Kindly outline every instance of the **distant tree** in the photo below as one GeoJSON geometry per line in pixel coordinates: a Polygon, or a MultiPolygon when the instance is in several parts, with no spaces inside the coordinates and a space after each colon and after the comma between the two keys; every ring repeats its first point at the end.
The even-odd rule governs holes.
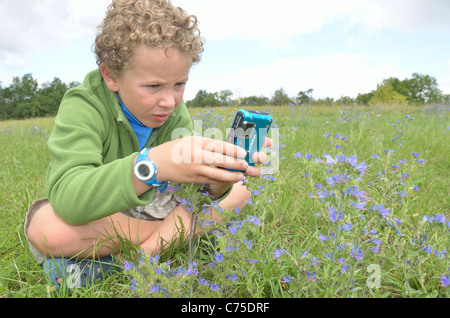
{"type": "Polygon", "coordinates": [[[450,104],[450,94],[445,94],[447,95],[443,95],[443,103],[444,103],[448,105],[450,104]]]}
{"type": "Polygon", "coordinates": [[[312,95],[314,90],[313,89],[309,89],[306,91],[300,91],[295,99],[296,103],[300,105],[305,105],[310,104],[313,102],[313,98],[312,95]]]}
{"type": "Polygon", "coordinates": [[[218,93],[218,100],[222,106],[227,106],[230,104],[231,100],[231,96],[233,96],[233,94],[231,90],[227,89],[228,90],[223,90],[218,93]]]}
{"type": "Polygon", "coordinates": [[[341,98],[335,101],[336,106],[337,105],[346,106],[350,106],[354,104],[355,100],[352,98],[348,96],[342,96],[341,98]]]}
{"type": "Polygon", "coordinates": [[[374,91],[372,91],[372,92],[364,94],[359,93],[355,100],[355,103],[358,105],[370,105],[370,101],[374,94],[374,91]]]}
{"type": "Polygon", "coordinates": [[[40,106],[40,116],[53,116],[57,114],[61,101],[69,87],[58,78],[53,78],[55,79],[51,82],[44,83],[41,88],[37,97],[37,100],[40,106]]]}
{"type": "Polygon", "coordinates": [[[271,100],[271,104],[275,106],[279,106],[288,105],[293,102],[285,92],[283,88],[280,88],[274,92],[274,94],[271,100]]]}
{"type": "Polygon", "coordinates": [[[14,77],[10,86],[4,88],[0,87],[0,119],[21,119],[48,116],[54,116],[57,112],[62,99],[68,89],[81,85],[77,82],[72,82],[67,85],[59,79],[55,77],[53,81],[45,83],[39,88],[38,81],[34,79],[31,74],[25,74],[22,78],[14,77]]]}
{"type": "Polygon", "coordinates": [[[417,73],[413,73],[411,79],[404,80],[405,91],[406,89],[406,95],[408,102],[416,104],[439,103],[443,101],[443,96],[442,92],[438,87],[437,81],[434,77],[427,75],[422,75],[417,73]]]}
{"type": "Polygon", "coordinates": [[[18,118],[16,119],[30,118],[38,116],[39,110],[39,105],[35,97],[37,96],[38,92],[38,82],[33,78],[31,74],[25,74],[22,78],[14,77],[12,82],[7,93],[7,100],[10,118],[18,118]]]}
{"type": "Polygon", "coordinates": [[[407,102],[407,98],[403,95],[394,90],[393,86],[390,84],[386,84],[384,85],[378,85],[376,90],[373,95],[369,102],[372,104],[406,104],[407,102]]]}
{"type": "Polygon", "coordinates": [[[205,107],[210,106],[208,107],[220,106],[221,102],[218,100],[218,93],[209,93],[205,90],[199,90],[194,99],[190,101],[187,102],[187,106],[190,107],[205,107]]]}
{"type": "Polygon", "coordinates": [[[313,102],[313,105],[322,106],[333,106],[335,102],[334,98],[327,97],[323,99],[318,99],[313,102]]]}
{"type": "Polygon", "coordinates": [[[260,96],[248,96],[250,97],[245,97],[240,99],[239,101],[241,105],[248,106],[263,106],[268,105],[270,104],[270,100],[268,97],[260,96]]]}

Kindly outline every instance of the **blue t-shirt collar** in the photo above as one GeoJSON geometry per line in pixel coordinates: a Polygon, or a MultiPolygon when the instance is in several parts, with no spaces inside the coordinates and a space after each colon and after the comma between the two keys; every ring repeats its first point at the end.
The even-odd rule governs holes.
{"type": "Polygon", "coordinates": [[[117,93],[118,100],[124,114],[131,126],[137,137],[140,147],[140,149],[143,149],[149,138],[153,130],[153,129],[148,127],[143,124],[132,114],[131,113],[123,103],[120,98],[119,94],[117,93]]]}

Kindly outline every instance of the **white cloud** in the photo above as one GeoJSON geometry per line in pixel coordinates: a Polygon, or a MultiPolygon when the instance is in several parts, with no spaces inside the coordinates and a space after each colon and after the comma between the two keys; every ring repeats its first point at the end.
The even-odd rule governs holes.
{"type": "Polygon", "coordinates": [[[398,30],[408,32],[414,32],[428,30],[434,30],[436,31],[444,29],[448,30],[450,26],[450,19],[448,19],[450,12],[450,2],[447,0],[430,0],[426,1],[420,0],[361,0],[352,10],[349,22],[349,25],[363,25],[368,31],[376,31],[384,29],[398,30]]]}
{"type": "Polygon", "coordinates": [[[104,0],[100,1],[74,0],[23,0],[0,0],[0,15],[2,18],[0,22],[0,54],[25,54],[35,51],[47,50],[66,45],[76,38],[88,35],[93,37],[95,34],[96,26],[101,22],[101,18],[106,10],[106,6],[109,1],[104,0]]]}
{"type": "Polygon", "coordinates": [[[319,0],[281,0],[274,2],[270,0],[229,0],[225,1],[195,0],[186,1],[174,0],[174,4],[179,6],[198,17],[203,34],[209,40],[223,40],[236,37],[269,43],[273,41],[276,45],[282,38],[284,46],[286,40],[293,36],[317,32],[325,26],[339,21],[348,27],[360,27],[370,32],[386,29],[413,32],[428,29],[436,30],[450,27],[450,2],[446,0],[431,0],[427,1],[419,0],[319,0]]]}
{"type": "MultiPolygon", "coordinates": [[[[366,93],[374,90],[383,79],[393,76],[403,79],[411,75],[399,69],[395,57],[382,57],[344,53],[334,53],[321,57],[306,57],[279,59],[269,64],[253,68],[245,69],[233,74],[220,75],[207,78],[196,79],[195,73],[189,86],[205,89],[210,92],[215,92],[227,88],[231,89],[235,94],[234,98],[254,95],[270,97],[276,89],[283,88],[291,96],[295,96],[301,91],[305,91],[311,88],[314,89],[314,98],[350,96],[354,98],[360,93],[366,93]]],[[[187,99],[197,92],[190,91],[187,99]]]]}
{"type": "Polygon", "coordinates": [[[317,32],[326,24],[331,23],[355,6],[356,0],[329,1],[325,0],[305,1],[281,0],[275,2],[270,0],[229,0],[225,1],[191,0],[187,2],[180,0],[172,2],[180,6],[191,14],[196,15],[200,22],[200,27],[206,39],[216,41],[239,37],[252,40],[266,42],[274,41],[283,43],[288,38],[295,35],[317,32]]]}

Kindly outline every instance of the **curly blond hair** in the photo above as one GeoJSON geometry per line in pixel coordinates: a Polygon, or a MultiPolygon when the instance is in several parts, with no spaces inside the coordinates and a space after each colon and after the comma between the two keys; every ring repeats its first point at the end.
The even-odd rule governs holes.
{"type": "Polygon", "coordinates": [[[98,28],[99,32],[95,41],[95,51],[98,65],[104,63],[112,70],[113,74],[120,76],[131,62],[134,50],[139,44],[143,43],[152,48],[174,48],[191,55],[193,63],[199,63],[204,45],[198,26],[197,18],[180,8],[173,6],[169,0],[114,0],[109,6],[104,20],[98,28]]]}

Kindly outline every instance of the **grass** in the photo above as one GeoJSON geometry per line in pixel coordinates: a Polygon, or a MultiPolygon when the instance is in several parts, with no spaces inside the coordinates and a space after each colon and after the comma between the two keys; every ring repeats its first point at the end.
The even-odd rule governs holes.
{"type": "MultiPolygon", "coordinates": [[[[442,281],[450,274],[448,250],[450,211],[448,197],[450,192],[449,171],[450,124],[448,106],[431,105],[424,107],[266,107],[275,118],[275,127],[280,131],[279,146],[271,148],[272,159],[279,157],[279,172],[270,178],[249,180],[249,188],[256,191],[251,204],[242,211],[224,211],[224,219],[242,222],[242,227],[234,232],[222,227],[216,240],[221,249],[210,255],[201,252],[201,245],[208,237],[201,237],[195,244],[195,264],[190,264],[188,248],[176,245],[162,254],[160,260],[144,258],[140,265],[130,257],[129,262],[135,263],[132,269],[113,275],[95,286],[58,295],[65,297],[117,298],[122,297],[217,297],[448,297],[449,290],[442,281]],[[362,176],[350,164],[326,164],[325,154],[347,158],[357,154],[357,164],[366,163],[367,168],[362,176]],[[329,183],[326,179],[336,176],[339,171],[349,176],[348,182],[329,183]],[[351,186],[366,192],[364,197],[344,196],[351,186]],[[353,207],[350,201],[366,203],[364,210],[353,207]],[[332,219],[333,207],[339,211],[342,218],[332,219]],[[379,212],[381,206],[389,212],[385,218],[379,212]],[[321,197],[324,189],[336,196],[321,197]],[[428,221],[423,218],[443,217],[428,221]],[[351,225],[351,230],[341,230],[351,225]]],[[[41,268],[30,254],[23,232],[23,223],[28,206],[35,200],[44,196],[44,177],[50,157],[45,144],[53,125],[53,118],[0,123],[1,162],[0,179],[0,212],[2,216],[0,231],[0,297],[54,297],[55,293],[45,279],[41,268]]],[[[237,108],[218,108],[213,111],[209,109],[190,109],[193,119],[202,120],[204,128],[212,126],[227,129],[237,108]]]]}

